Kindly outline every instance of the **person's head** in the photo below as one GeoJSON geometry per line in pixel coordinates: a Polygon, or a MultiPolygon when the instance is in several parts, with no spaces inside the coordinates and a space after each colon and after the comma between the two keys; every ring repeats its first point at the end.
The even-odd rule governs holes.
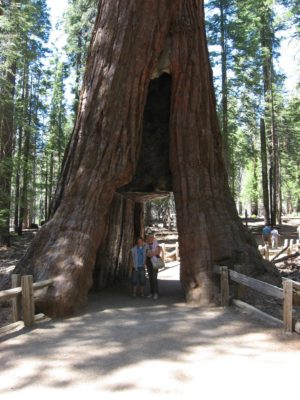
{"type": "Polygon", "coordinates": [[[155,238],[153,234],[149,234],[147,237],[147,239],[146,239],[148,244],[152,244],[154,242],[155,238]]]}
{"type": "Polygon", "coordinates": [[[137,240],[137,242],[136,242],[138,247],[142,247],[144,245],[144,241],[143,238],[139,237],[137,240]]]}

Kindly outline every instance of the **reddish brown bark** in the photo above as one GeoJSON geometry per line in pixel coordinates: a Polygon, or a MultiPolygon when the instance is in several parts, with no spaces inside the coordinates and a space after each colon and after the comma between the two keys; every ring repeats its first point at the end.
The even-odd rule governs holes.
{"type": "MultiPolygon", "coordinates": [[[[123,239],[122,250],[98,250],[100,245],[109,247],[114,237],[124,231],[119,226],[110,224],[107,232],[108,215],[115,192],[131,182],[135,182],[134,176],[137,168],[142,142],[143,117],[150,80],[164,72],[171,73],[170,116],[169,121],[170,167],[177,212],[181,261],[181,277],[187,300],[207,305],[213,301],[212,265],[221,262],[231,266],[235,263],[245,264],[243,269],[260,275],[266,271],[253,240],[239,220],[229,191],[223,158],[204,29],[203,3],[190,0],[164,0],[140,1],[102,0],[100,4],[86,69],[77,119],[72,138],[66,155],[61,179],[53,205],[52,218],[42,229],[19,268],[33,272],[36,280],[55,277],[55,283],[39,303],[46,313],[53,315],[65,315],[84,302],[92,281],[92,274],[97,255],[105,253],[107,261],[113,259],[110,264],[117,265],[114,258],[116,253],[128,255],[130,238],[123,239]]],[[[157,182],[152,183],[155,192],[157,182]]]]}
{"type": "Polygon", "coordinates": [[[111,207],[107,227],[107,232],[98,251],[94,271],[94,288],[97,290],[101,289],[112,283],[126,279],[130,277],[132,267],[131,263],[129,250],[133,245],[136,238],[142,235],[143,231],[143,209],[140,204],[117,193],[114,197],[111,207]]]}

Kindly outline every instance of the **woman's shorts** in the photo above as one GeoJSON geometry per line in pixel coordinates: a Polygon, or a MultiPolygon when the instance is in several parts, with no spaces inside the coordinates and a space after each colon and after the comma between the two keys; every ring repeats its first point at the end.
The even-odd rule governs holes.
{"type": "Polygon", "coordinates": [[[143,267],[139,268],[138,269],[138,270],[133,269],[132,274],[131,282],[133,286],[139,285],[141,286],[145,286],[145,280],[146,282],[145,275],[145,268],[143,267]]]}

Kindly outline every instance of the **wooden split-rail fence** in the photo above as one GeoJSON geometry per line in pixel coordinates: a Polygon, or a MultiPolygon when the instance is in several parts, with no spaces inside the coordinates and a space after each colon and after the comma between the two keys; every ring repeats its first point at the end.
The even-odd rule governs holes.
{"type": "MultiPolygon", "coordinates": [[[[20,321],[23,321],[25,327],[29,327],[33,325],[35,321],[40,319],[42,316],[40,313],[37,317],[35,314],[35,305],[34,298],[37,291],[51,286],[53,283],[53,279],[33,283],[33,277],[29,275],[22,276],[18,274],[12,274],[11,276],[12,288],[7,290],[0,291],[0,301],[12,301],[12,324],[4,327],[0,329],[0,334],[2,329],[6,332],[11,327],[13,330],[15,324],[20,321]]],[[[179,260],[179,246],[177,241],[175,244],[166,245],[165,242],[161,244],[163,250],[162,255],[163,258],[174,257],[175,260],[179,260]],[[176,248],[171,253],[167,250],[171,247],[176,248]]]]}
{"type": "MultiPolygon", "coordinates": [[[[225,266],[214,266],[214,272],[220,275],[221,299],[221,306],[225,307],[229,305],[231,300],[233,304],[234,304],[240,307],[254,310],[262,315],[267,315],[244,302],[243,297],[244,288],[247,287],[264,295],[266,295],[281,301],[283,305],[282,314],[282,321],[284,332],[289,333],[293,332],[296,321],[293,321],[293,304],[295,296],[300,296],[300,283],[294,281],[289,279],[283,279],[283,288],[278,287],[270,284],[242,274],[225,266]],[[235,284],[232,291],[233,293],[230,297],[230,283],[235,284]]],[[[269,319],[277,320],[276,319],[268,315],[269,319]]],[[[281,322],[278,319],[277,322],[281,322]]]]}
{"type": "Polygon", "coordinates": [[[277,256],[285,252],[287,256],[290,256],[294,251],[299,252],[300,252],[300,242],[298,238],[296,241],[293,239],[286,239],[285,238],[284,243],[282,248],[274,249],[267,244],[262,246],[263,245],[259,245],[258,248],[260,253],[266,260],[270,260],[271,261],[276,258],[277,258],[277,256]],[[276,254],[275,255],[274,257],[274,250],[276,254]]]}
{"type": "Polygon", "coordinates": [[[35,314],[35,293],[40,290],[48,287],[53,284],[53,280],[51,279],[33,283],[33,276],[29,275],[22,276],[18,274],[12,274],[11,278],[12,282],[12,288],[6,290],[0,291],[0,301],[12,301],[12,318],[13,324],[23,320],[25,326],[28,327],[32,326],[37,319],[40,319],[35,314]]]}
{"type": "MultiPolygon", "coordinates": [[[[221,306],[228,306],[231,302],[238,306],[242,305],[253,309],[255,308],[243,302],[243,288],[247,287],[260,293],[274,298],[283,302],[282,322],[284,331],[288,333],[293,332],[294,327],[293,314],[293,304],[295,296],[300,296],[300,283],[287,279],[283,279],[283,288],[278,287],[270,284],[242,274],[225,266],[215,266],[213,272],[220,275],[221,299],[221,306]],[[234,285],[233,295],[230,295],[230,288],[232,282],[234,285]]],[[[12,274],[12,288],[7,290],[0,291],[0,301],[12,300],[12,317],[13,323],[23,320],[26,327],[31,327],[38,318],[35,314],[35,292],[39,290],[47,288],[53,284],[53,279],[33,283],[33,277],[30,275],[21,276],[17,274],[12,274]]],[[[176,242],[175,256],[177,261],[179,259],[178,246],[176,242]]],[[[165,253],[166,249],[163,247],[165,253]]]]}
{"type": "Polygon", "coordinates": [[[159,243],[162,249],[162,257],[164,262],[167,257],[174,257],[174,261],[178,261],[180,259],[179,252],[179,243],[177,242],[174,244],[159,243]],[[175,246],[175,250],[171,252],[168,251],[168,248],[171,248],[169,247],[174,248],[175,246]]]}

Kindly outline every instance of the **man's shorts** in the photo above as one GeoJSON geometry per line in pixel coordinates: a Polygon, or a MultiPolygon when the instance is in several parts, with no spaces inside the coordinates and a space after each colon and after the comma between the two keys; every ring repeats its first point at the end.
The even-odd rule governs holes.
{"type": "Polygon", "coordinates": [[[145,268],[143,267],[139,267],[138,270],[133,269],[132,274],[131,282],[133,286],[139,285],[141,286],[145,286],[146,279],[145,278],[145,268]]]}

